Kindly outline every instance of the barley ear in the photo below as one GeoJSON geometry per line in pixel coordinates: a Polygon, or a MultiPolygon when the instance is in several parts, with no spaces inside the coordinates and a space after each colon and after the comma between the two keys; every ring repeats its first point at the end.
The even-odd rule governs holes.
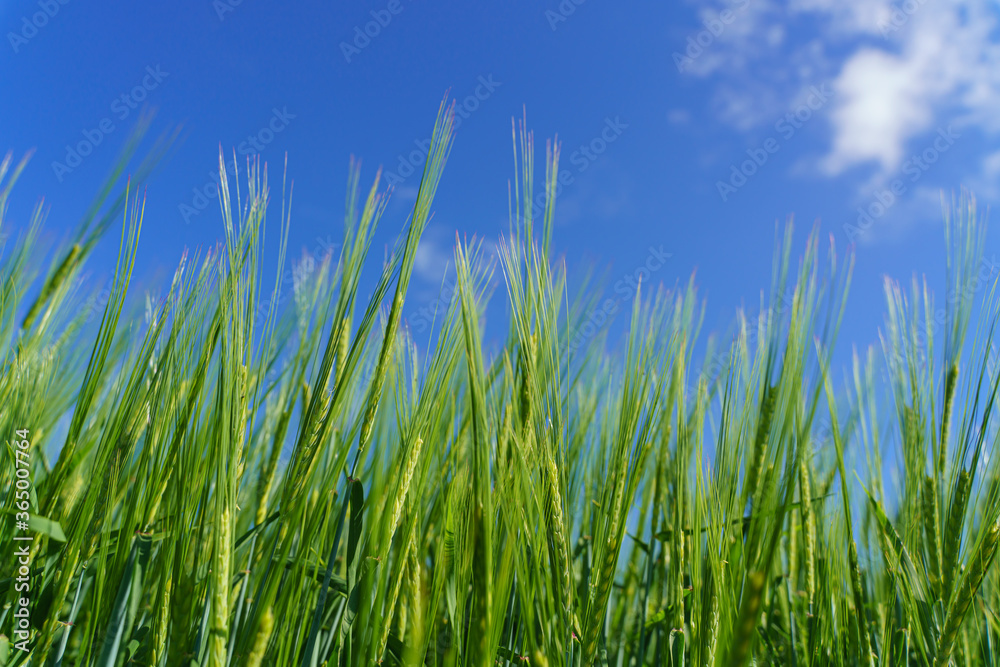
{"type": "Polygon", "coordinates": [[[210,630],[208,664],[214,667],[221,667],[227,663],[227,644],[229,636],[230,597],[231,520],[229,507],[225,505],[217,515],[218,526],[216,527],[214,561],[211,579],[211,613],[209,626],[210,630]]]}
{"type": "Polygon", "coordinates": [[[949,603],[953,590],[962,534],[964,523],[964,518],[971,485],[971,478],[967,470],[963,469],[959,474],[946,526],[944,552],[942,598],[945,604],[949,603]]]}
{"type": "Polygon", "coordinates": [[[262,615],[254,638],[252,648],[246,663],[247,667],[259,667],[262,665],[264,656],[273,630],[274,620],[274,615],[272,607],[268,607],[262,615]]]}
{"type": "Polygon", "coordinates": [[[945,471],[945,464],[947,460],[947,449],[952,411],[958,376],[958,366],[957,362],[951,365],[946,376],[945,384],[944,397],[940,436],[940,440],[938,450],[937,473],[939,478],[943,478],[945,471]]]}
{"type": "Polygon", "coordinates": [[[753,463],[747,474],[745,487],[743,491],[744,502],[748,500],[752,502],[756,494],[758,483],[766,455],[768,437],[775,410],[778,392],[776,387],[765,384],[762,399],[762,408],[753,444],[751,459],[753,463]]]}
{"type": "Polygon", "coordinates": [[[934,667],[948,667],[953,649],[966,613],[979,589],[995,555],[1000,537],[1000,517],[986,532],[974,556],[969,564],[947,612],[943,630],[938,642],[934,667]]]}
{"type": "Polygon", "coordinates": [[[418,436],[408,449],[405,460],[397,493],[393,505],[388,526],[389,533],[386,542],[386,549],[398,525],[415,469],[424,441],[418,436]]]}
{"type": "MultiPolygon", "coordinates": [[[[700,637],[701,641],[701,667],[714,667],[716,658],[716,652],[720,621],[719,596],[717,591],[722,590],[721,581],[717,586],[714,576],[710,558],[706,558],[703,562],[702,599],[702,617],[700,637]]],[[[720,573],[724,573],[724,570],[720,569],[720,573]]]]}
{"type": "Polygon", "coordinates": [[[864,601],[859,561],[856,542],[852,539],[849,544],[849,549],[848,553],[853,596],[858,630],[859,634],[860,649],[863,653],[863,657],[867,657],[866,661],[871,667],[875,667],[875,653],[873,647],[873,639],[868,629],[867,616],[864,601]]]}
{"type": "Polygon", "coordinates": [[[337,356],[335,372],[335,386],[339,385],[345,372],[350,344],[351,317],[347,316],[341,323],[340,334],[337,343],[337,356]]]}
{"type": "Polygon", "coordinates": [[[925,537],[926,550],[929,558],[931,590],[940,596],[941,592],[942,571],[941,544],[939,533],[940,527],[940,517],[935,478],[925,475],[921,492],[923,526],[925,537]]]}
{"type": "MultiPolygon", "coordinates": [[[[800,465],[800,478],[802,529],[804,533],[804,544],[806,576],[806,589],[808,596],[808,604],[810,613],[812,613],[816,589],[815,574],[815,517],[813,509],[808,467],[804,458],[800,465]]],[[[790,573],[792,577],[795,573],[790,573]]]]}
{"type": "Polygon", "coordinates": [[[50,279],[44,285],[41,292],[32,304],[22,323],[22,329],[26,330],[30,329],[42,306],[47,303],[52,295],[62,284],[70,272],[75,268],[82,249],[79,243],[75,243],[64,257],[50,279]]]}
{"type": "Polygon", "coordinates": [[[571,564],[566,539],[566,531],[562,506],[562,498],[559,488],[559,479],[558,470],[550,448],[544,447],[546,458],[546,474],[548,490],[549,510],[547,515],[549,531],[553,538],[551,544],[553,563],[556,573],[554,580],[557,585],[557,598],[563,601],[562,609],[565,613],[564,621],[569,625],[573,606],[572,595],[572,589],[571,564]]]}
{"type": "Polygon", "coordinates": [[[747,574],[747,579],[743,592],[743,596],[733,634],[732,642],[728,658],[724,664],[736,667],[742,667],[750,655],[752,641],[755,636],[763,594],[766,582],[766,572],[755,571],[747,574]]]}

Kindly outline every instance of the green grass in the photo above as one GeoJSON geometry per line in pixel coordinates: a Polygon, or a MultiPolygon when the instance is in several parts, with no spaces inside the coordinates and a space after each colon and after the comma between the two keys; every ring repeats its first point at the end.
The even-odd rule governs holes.
{"type": "MultiPolygon", "coordinates": [[[[24,162],[0,164],[0,302],[3,519],[0,530],[0,665],[617,665],[996,665],[1000,586],[993,562],[1000,539],[996,326],[1000,307],[996,278],[978,279],[986,228],[970,196],[953,202],[944,226],[949,298],[939,307],[924,285],[886,283],[887,315],[880,348],[858,352],[846,373],[831,362],[854,263],[812,231],[797,263],[790,225],[777,245],[766,318],[736,318],[736,334],[727,340],[701,335],[702,304],[692,282],[669,290],[642,284],[621,346],[598,336],[569,351],[597,291],[568,293],[566,267],[551,254],[558,147],[546,151],[544,219],[532,220],[534,145],[523,126],[515,134],[509,229],[492,264],[475,240],[456,244],[457,289],[426,346],[417,347],[403,316],[416,254],[452,142],[452,111],[441,106],[414,210],[395,249],[380,263],[368,253],[390,194],[376,180],[362,197],[359,167],[350,166],[342,250],[297,269],[291,287],[263,276],[263,243],[271,193],[266,172],[257,165],[220,186],[224,244],[183,258],[168,288],[146,299],[145,318],[128,310],[131,275],[141,234],[143,201],[120,180],[147,127],[140,126],[77,232],[54,252],[48,269],[39,272],[41,205],[25,230],[12,234],[6,203],[24,162]],[[94,244],[122,220],[115,283],[97,326],[88,323],[77,287],[94,244]],[[509,314],[505,339],[487,345],[481,327],[488,302],[509,314]],[[14,625],[22,596],[30,597],[29,652],[18,651],[14,625]],[[30,569],[30,592],[17,591],[20,561],[30,569]],[[29,534],[14,523],[19,502],[31,516],[29,534]],[[18,461],[27,462],[31,488],[18,487],[18,461]],[[373,291],[363,295],[361,273],[377,276],[373,291]],[[286,292],[294,296],[283,310],[271,306],[286,292]]],[[[282,265],[293,200],[283,181],[278,232],[282,265]]],[[[165,136],[135,174],[143,181],[170,145],[165,136]]]]}

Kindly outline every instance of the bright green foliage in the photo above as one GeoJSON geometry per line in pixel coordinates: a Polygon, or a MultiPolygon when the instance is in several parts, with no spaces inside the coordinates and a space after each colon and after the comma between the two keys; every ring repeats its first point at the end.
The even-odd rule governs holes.
{"type": "MultiPolygon", "coordinates": [[[[583,326],[601,294],[590,286],[570,296],[565,265],[551,257],[559,146],[546,150],[544,219],[533,220],[533,138],[515,127],[509,230],[492,263],[478,242],[457,240],[457,288],[426,341],[415,341],[406,326],[407,294],[420,243],[452,143],[453,111],[442,105],[412,215],[397,247],[379,264],[368,252],[390,195],[376,178],[362,202],[359,168],[351,164],[343,242],[337,253],[296,262],[291,285],[264,286],[262,251],[270,196],[267,173],[256,164],[219,188],[225,242],[207,253],[184,256],[165,294],[147,296],[145,317],[126,311],[143,205],[119,180],[146,127],[142,124],[74,237],[57,249],[45,275],[36,272],[42,206],[18,235],[6,227],[6,202],[24,163],[0,162],[0,291],[2,479],[3,511],[15,512],[18,428],[30,431],[30,654],[14,646],[16,526],[11,515],[0,524],[0,665],[374,665],[697,665],[997,665],[1000,587],[993,563],[1000,541],[996,276],[980,273],[985,229],[969,196],[954,204],[946,221],[948,297],[942,309],[917,282],[909,293],[887,280],[882,355],[857,353],[843,383],[831,362],[854,263],[810,233],[796,269],[790,225],[776,250],[773,284],[756,320],[739,313],[729,342],[700,338],[702,308],[693,282],[668,289],[642,284],[635,299],[615,306],[631,320],[620,348],[583,326]],[[110,296],[97,312],[80,308],[77,287],[94,243],[122,216],[120,258],[110,296]],[[482,324],[490,302],[510,323],[502,341],[485,340],[482,324]],[[376,268],[374,289],[366,298],[359,286],[365,269],[376,268]]],[[[284,264],[292,197],[282,184],[279,263],[284,264]]],[[[170,141],[169,136],[141,166],[135,181],[144,180],[170,141]]]]}

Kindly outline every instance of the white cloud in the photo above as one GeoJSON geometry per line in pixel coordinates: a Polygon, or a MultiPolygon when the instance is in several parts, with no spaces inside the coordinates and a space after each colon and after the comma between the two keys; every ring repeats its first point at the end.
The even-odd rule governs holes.
{"type": "MultiPolygon", "coordinates": [[[[769,2],[750,2],[686,71],[695,76],[718,78],[714,108],[722,120],[744,131],[768,124],[782,115],[796,95],[810,85],[832,80],[837,95],[829,116],[831,133],[826,155],[816,163],[827,175],[837,175],[855,166],[873,166],[884,176],[894,171],[905,158],[908,144],[938,126],[953,122],[962,127],[975,127],[991,134],[1000,130],[1000,35],[997,6],[958,0],[912,0],[908,3],[879,0],[792,0],[780,7],[769,2]]],[[[717,10],[702,10],[703,17],[717,10]]]]}
{"type": "Polygon", "coordinates": [[[1000,151],[996,151],[986,156],[983,161],[984,173],[987,176],[991,178],[1000,178],[1000,151]]]}
{"type": "Polygon", "coordinates": [[[687,124],[692,119],[689,110],[678,108],[670,110],[667,114],[667,119],[671,124],[678,125],[682,125],[687,124]]]}
{"type": "Polygon", "coordinates": [[[566,187],[556,201],[555,218],[555,225],[574,225],[585,219],[607,223],[612,223],[620,220],[630,212],[633,199],[631,182],[610,158],[601,157],[587,168],[582,174],[574,170],[574,182],[566,187]]]}
{"type": "Polygon", "coordinates": [[[414,185],[402,185],[399,187],[394,189],[393,194],[393,198],[403,202],[412,202],[416,201],[419,191],[419,187],[414,185]]]}
{"type": "Polygon", "coordinates": [[[453,259],[451,248],[439,242],[435,233],[428,228],[421,239],[414,256],[414,271],[417,276],[426,281],[433,283],[440,283],[453,259]]]}
{"type": "MultiPolygon", "coordinates": [[[[428,227],[421,238],[414,257],[414,274],[435,289],[439,286],[445,278],[454,279],[454,253],[457,241],[454,228],[448,228],[439,224],[428,227]]],[[[497,261],[496,239],[486,236],[474,236],[472,237],[463,237],[461,241],[469,254],[469,259],[474,262],[481,262],[487,266],[497,261]]]]}
{"type": "MultiPolygon", "coordinates": [[[[891,3],[887,0],[792,0],[789,4],[790,11],[794,13],[812,13],[822,16],[830,32],[842,35],[855,35],[859,33],[880,34],[879,26],[891,17],[891,3]]],[[[917,2],[924,2],[928,0],[913,0],[917,2]]]]}
{"type": "Polygon", "coordinates": [[[980,199],[986,202],[1000,198],[1000,149],[984,155],[980,162],[980,173],[967,179],[963,184],[980,199]]]}
{"type": "Polygon", "coordinates": [[[906,139],[929,126],[933,119],[924,61],[906,60],[877,49],[866,48],[857,52],[846,64],[833,86],[838,100],[831,117],[834,128],[831,151],[822,164],[827,173],[836,174],[853,165],[871,160],[878,161],[885,172],[893,171],[900,163],[906,139]]]}

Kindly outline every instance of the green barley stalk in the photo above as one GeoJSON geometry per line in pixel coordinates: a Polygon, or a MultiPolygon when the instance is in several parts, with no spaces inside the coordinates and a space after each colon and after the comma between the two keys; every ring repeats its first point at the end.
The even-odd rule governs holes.
{"type": "Polygon", "coordinates": [[[159,664],[161,660],[166,658],[166,647],[168,636],[167,630],[170,622],[169,615],[173,582],[171,578],[165,576],[157,612],[154,623],[152,644],[150,652],[150,662],[155,665],[159,664]]]}
{"type": "Polygon", "coordinates": [[[557,584],[555,590],[556,600],[561,601],[561,609],[564,614],[564,628],[570,627],[573,607],[571,564],[567,544],[565,521],[562,508],[563,503],[559,488],[559,474],[550,447],[544,447],[546,480],[547,487],[549,531],[552,536],[552,551],[554,567],[554,580],[557,584]]]}
{"type": "Polygon", "coordinates": [[[958,363],[954,362],[949,368],[946,375],[940,435],[938,446],[937,474],[940,479],[944,477],[947,458],[949,432],[959,370],[958,363]]]}
{"type": "Polygon", "coordinates": [[[748,573],[737,617],[730,651],[724,664],[736,667],[742,667],[751,655],[751,647],[753,640],[757,635],[756,629],[759,618],[759,610],[762,603],[767,574],[763,572],[756,571],[748,573]]]}
{"type": "Polygon", "coordinates": [[[229,629],[230,599],[230,566],[231,554],[229,542],[232,528],[229,507],[222,507],[216,517],[218,524],[215,530],[215,554],[212,571],[211,587],[212,591],[210,625],[209,665],[216,667],[225,665],[227,657],[227,648],[229,629]]]}
{"type": "Polygon", "coordinates": [[[816,528],[808,465],[804,457],[800,467],[799,481],[800,485],[800,506],[802,521],[802,528],[804,535],[803,543],[805,559],[803,564],[806,571],[806,588],[809,613],[812,614],[816,590],[815,573],[815,563],[816,543],[815,534],[816,528]]]}
{"type": "Polygon", "coordinates": [[[863,657],[867,658],[866,662],[872,667],[875,667],[876,657],[873,644],[874,640],[868,629],[867,612],[864,600],[861,572],[856,543],[852,538],[848,545],[848,557],[854,605],[860,639],[860,651],[863,657]]]}
{"type": "Polygon", "coordinates": [[[424,632],[425,615],[422,585],[422,567],[420,561],[419,550],[420,546],[416,541],[416,536],[418,525],[415,521],[413,526],[415,547],[410,551],[408,566],[407,590],[408,622],[403,632],[412,646],[421,646],[424,632]]]}
{"type": "Polygon", "coordinates": [[[263,664],[263,660],[274,628],[274,614],[271,607],[268,607],[262,615],[254,637],[251,651],[247,658],[246,663],[247,667],[259,667],[263,664]]]}
{"type": "Polygon", "coordinates": [[[382,539],[387,548],[393,534],[398,526],[417,463],[423,444],[422,438],[418,435],[407,451],[401,472],[396,495],[393,503],[389,521],[387,525],[389,533],[382,539]]]}
{"type": "Polygon", "coordinates": [[[82,250],[80,243],[75,243],[65,255],[50,279],[45,284],[41,292],[27,312],[21,326],[24,331],[31,328],[42,306],[48,302],[53,294],[60,288],[71,273],[79,261],[82,250]]]}
{"type": "Polygon", "coordinates": [[[929,577],[934,591],[941,597],[942,571],[942,553],[940,537],[940,517],[936,479],[930,476],[924,476],[921,498],[923,525],[929,559],[930,573],[929,577]]]}
{"type": "Polygon", "coordinates": [[[350,316],[347,316],[341,326],[339,338],[337,342],[337,360],[335,380],[335,384],[339,384],[342,380],[347,367],[347,362],[351,337],[350,331],[351,327],[350,316]]]}
{"type": "MultiPolygon", "coordinates": [[[[720,615],[719,592],[724,589],[723,580],[716,583],[711,564],[707,558],[704,562],[704,574],[702,584],[702,601],[703,617],[699,634],[702,642],[702,667],[714,667],[716,660],[716,650],[720,628],[720,615]]],[[[725,569],[720,569],[720,579],[724,578],[725,569]]]]}
{"type": "Polygon", "coordinates": [[[950,602],[958,566],[958,559],[966,509],[971,488],[971,476],[967,470],[962,469],[958,476],[946,526],[945,537],[943,570],[944,578],[942,589],[942,600],[947,606],[950,602]]]}
{"type": "Polygon", "coordinates": [[[470,521],[472,557],[472,601],[469,654],[471,664],[484,667],[493,663],[493,651],[488,642],[493,630],[494,563],[494,511],[489,476],[490,462],[489,447],[491,438],[489,406],[485,394],[485,377],[479,330],[480,307],[477,298],[469,253],[462,245],[458,245],[455,254],[458,287],[465,347],[469,392],[469,420],[471,432],[466,445],[469,451],[467,458],[471,471],[472,504],[470,521]]]}
{"type": "Polygon", "coordinates": [[[750,458],[752,463],[747,473],[743,494],[744,502],[753,500],[756,494],[759,480],[767,452],[767,441],[776,406],[778,394],[777,388],[765,383],[761,400],[761,410],[750,458]]]}
{"type": "Polygon", "coordinates": [[[975,553],[969,564],[949,606],[941,635],[938,641],[934,667],[948,667],[955,642],[966,614],[988,571],[1000,543],[1000,519],[997,519],[985,532],[975,553]]]}

